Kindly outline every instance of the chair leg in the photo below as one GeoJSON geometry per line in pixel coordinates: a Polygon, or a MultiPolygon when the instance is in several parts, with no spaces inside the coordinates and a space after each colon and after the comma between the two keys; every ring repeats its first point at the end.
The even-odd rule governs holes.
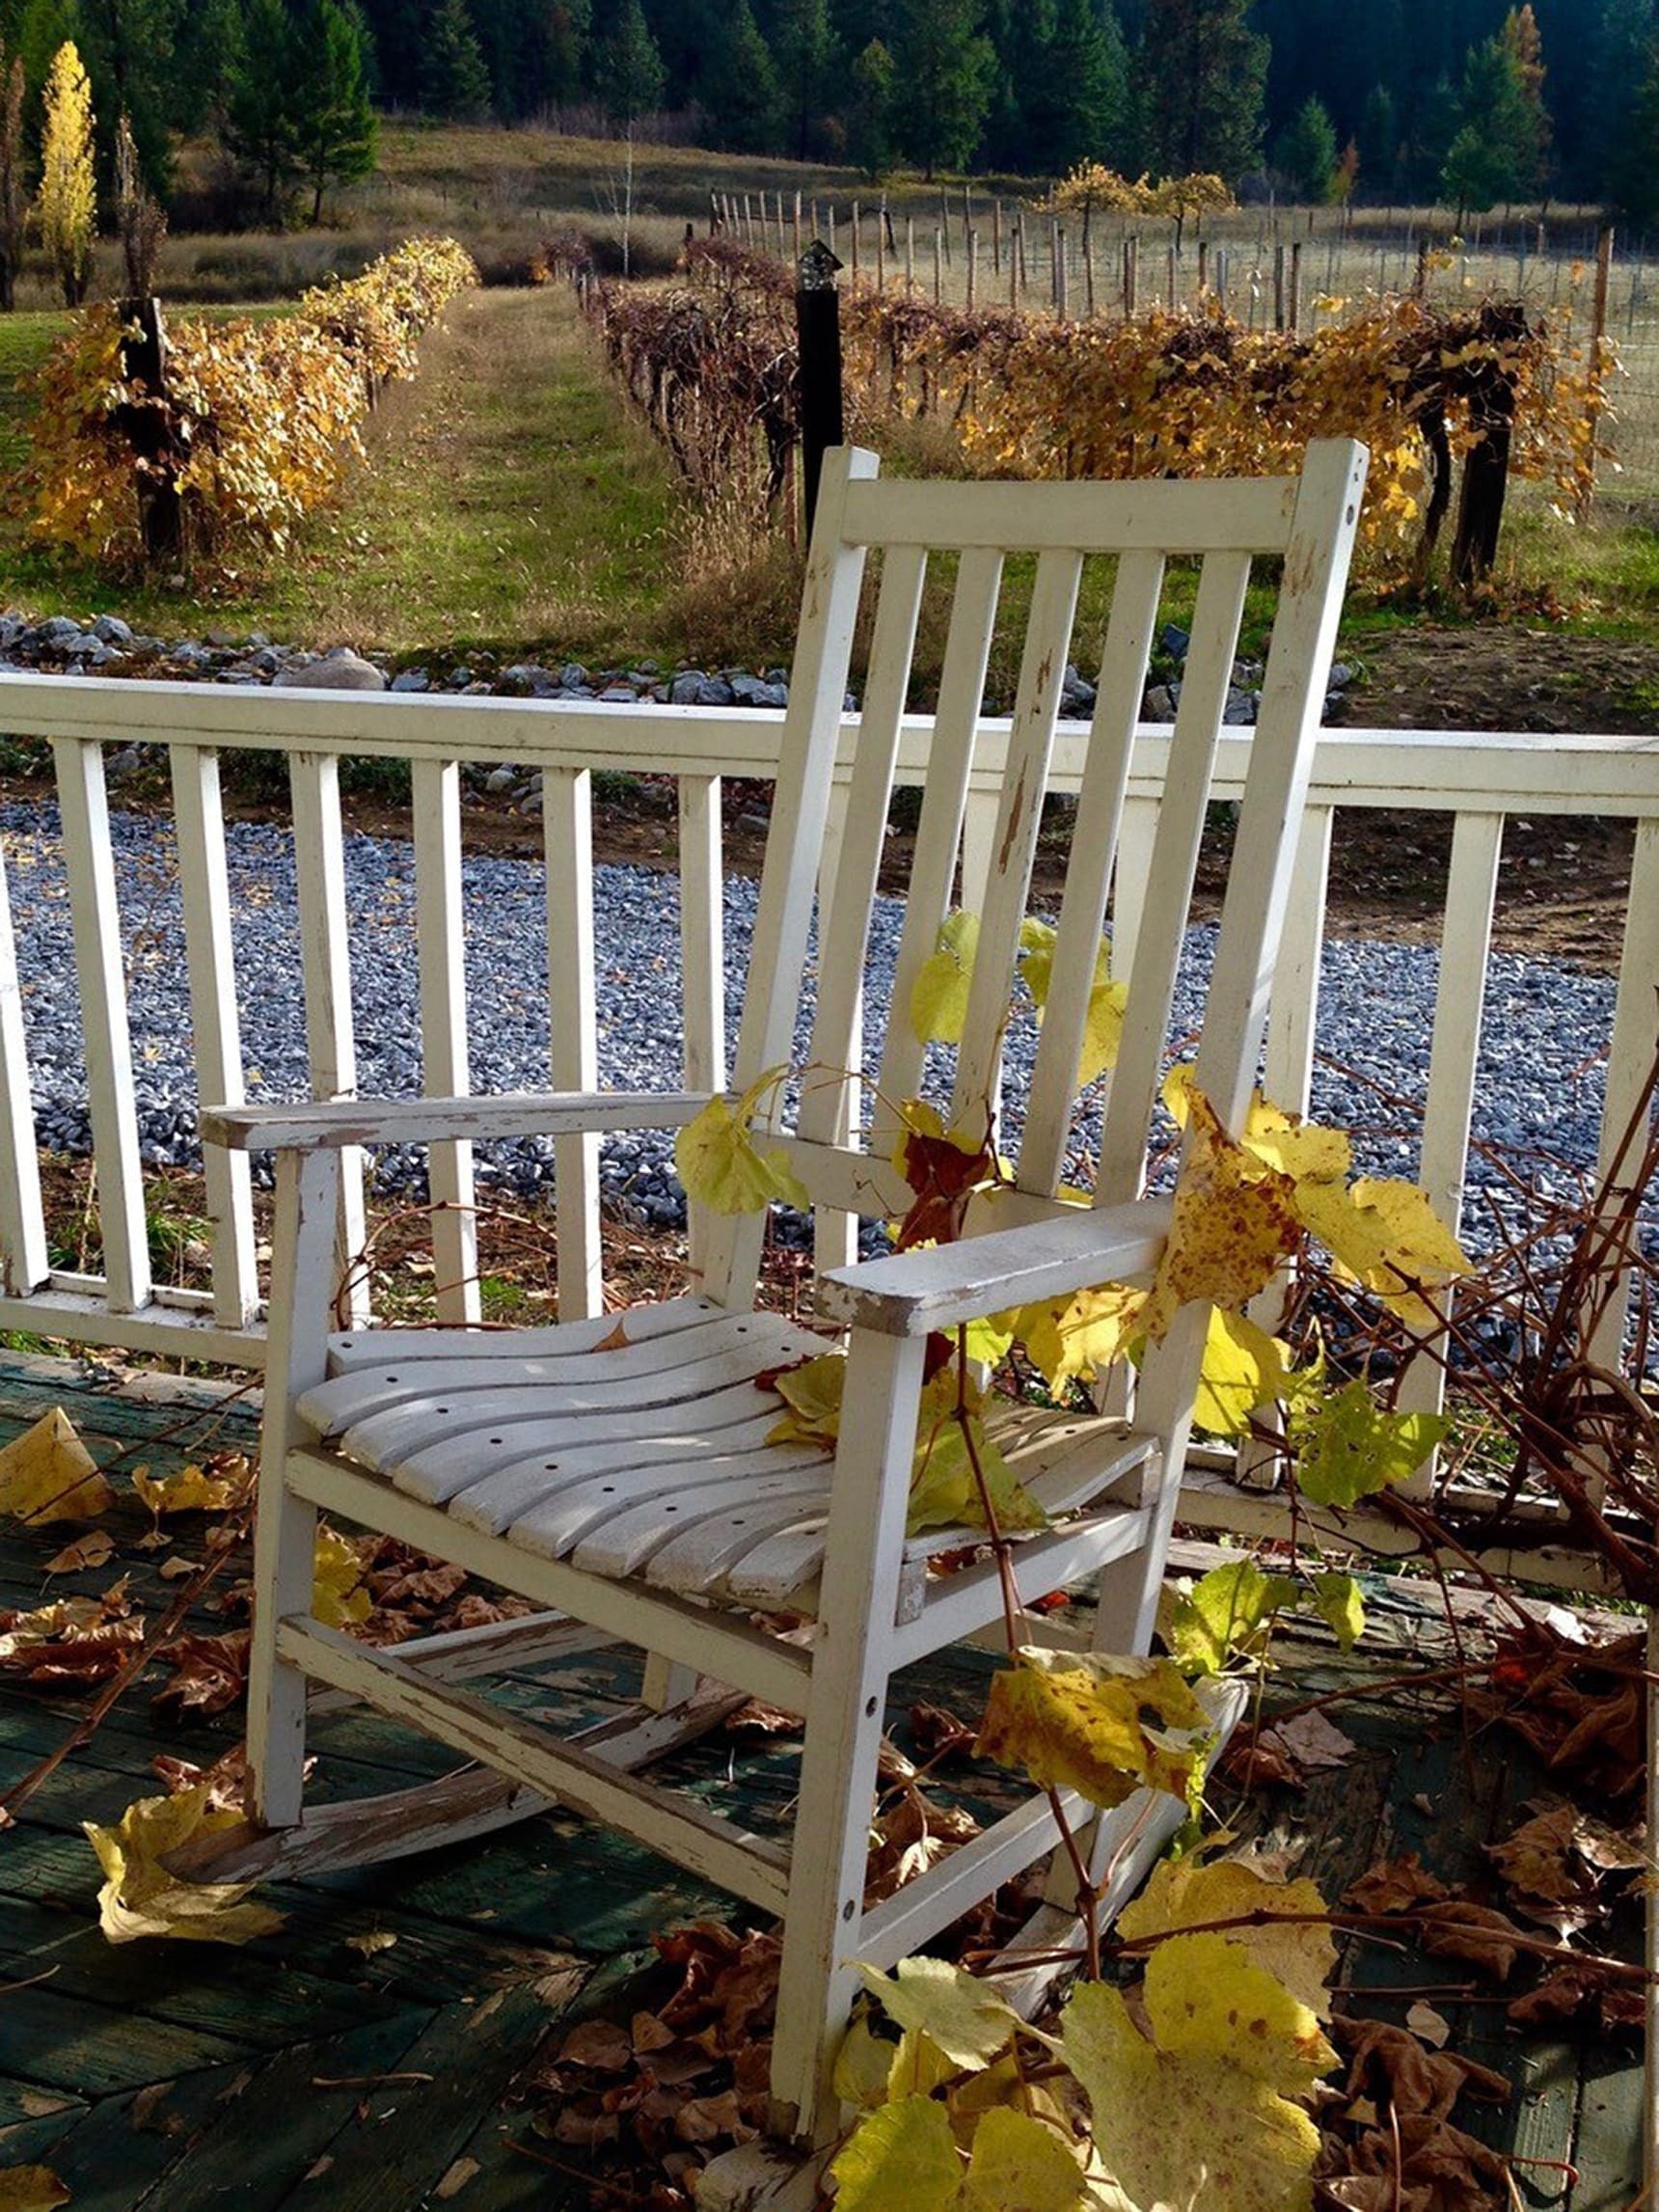
{"type": "Polygon", "coordinates": [[[699,1678],[695,1669],[670,1660],[659,1653],[646,1652],[639,1701],[650,1710],[660,1712],[686,1702],[694,1694],[699,1678]]]}
{"type": "Polygon", "coordinates": [[[286,1488],[286,1459],[300,1438],[294,1400],[325,1376],[336,1220],[340,1178],[339,1156],[332,1152],[301,1155],[286,1151],[278,1156],[270,1315],[255,1551],[255,1605],[250,1655],[248,1743],[251,1818],[268,1828],[293,1827],[301,1818],[305,1743],[306,1677],[278,1654],[278,1632],[285,1617],[311,1614],[316,1512],[286,1488]]]}
{"type": "Polygon", "coordinates": [[[814,2143],[827,2142],[838,2129],[839,2112],[830,2085],[834,2057],[854,1999],[868,1844],[888,1679],[886,1654],[902,1552],[924,1345],[860,1331],[854,1338],[831,1499],[785,1921],[772,2075],[773,2095],[792,2116],[792,2133],[814,2143]]]}

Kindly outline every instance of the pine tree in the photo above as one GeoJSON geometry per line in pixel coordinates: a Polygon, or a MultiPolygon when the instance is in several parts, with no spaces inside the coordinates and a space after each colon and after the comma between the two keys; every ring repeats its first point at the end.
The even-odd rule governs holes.
{"type": "Polygon", "coordinates": [[[760,32],[748,0],[734,0],[715,63],[704,79],[703,96],[716,144],[743,153],[763,151],[775,145],[778,122],[779,95],[772,55],[760,32]]]}
{"type": "Polygon", "coordinates": [[[25,161],[23,117],[26,78],[21,55],[14,55],[8,67],[3,46],[0,42],[0,312],[12,312],[15,305],[15,286],[22,259],[28,206],[24,171],[25,161]]]}
{"type": "Polygon", "coordinates": [[[69,308],[79,307],[84,300],[91,273],[95,218],[94,123],[90,84],[74,42],[66,41],[57,53],[46,82],[41,178],[37,205],[41,235],[69,308]]]}
{"type": "Polygon", "coordinates": [[[544,98],[555,107],[574,104],[580,96],[591,30],[591,0],[553,0],[546,13],[544,39],[544,98]]]}
{"type": "Polygon", "coordinates": [[[848,154],[855,164],[872,178],[881,175],[890,166],[895,72],[891,55],[880,39],[872,39],[855,59],[850,71],[851,96],[846,119],[848,154]]]}
{"type": "Polygon", "coordinates": [[[1231,182],[1253,166],[1260,155],[1268,42],[1247,26],[1247,0],[1148,0],[1141,41],[1139,73],[1145,88],[1145,125],[1150,165],[1166,177],[1214,172],[1231,182]]]}
{"type": "Polygon", "coordinates": [[[1082,161],[1122,155],[1126,100],[1126,61],[1115,14],[1099,0],[1055,0],[1036,50],[1035,85],[1025,106],[1031,154],[1038,173],[1062,176],[1082,161]]]}
{"type": "Polygon", "coordinates": [[[1610,205],[1635,226],[1645,229],[1659,222],[1659,36],[1657,32],[1642,54],[1633,84],[1624,105],[1617,144],[1607,169],[1607,195],[1610,205]]]}
{"type": "Polygon", "coordinates": [[[795,159],[807,160],[824,116],[833,104],[830,80],[836,45],[826,0],[782,0],[776,10],[774,36],[786,149],[795,159]]]}
{"type": "Polygon", "coordinates": [[[378,126],[369,101],[364,56],[365,35],[355,10],[333,0],[313,0],[293,42],[296,72],[293,102],[296,167],[313,191],[311,223],[320,223],[324,193],[329,183],[357,181],[374,172],[378,126]]]}
{"type": "Polygon", "coordinates": [[[264,217],[274,223],[282,220],[297,170],[297,130],[290,91],[295,75],[294,36],[285,0],[248,0],[231,66],[224,127],[225,144],[237,167],[256,181],[264,217]]]}
{"type": "Polygon", "coordinates": [[[1527,144],[1523,166],[1525,185],[1533,191],[1542,192],[1547,178],[1552,126],[1541,94],[1545,75],[1539,31],[1530,0],[1523,0],[1523,6],[1510,9],[1500,34],[1518,78],[1527,120],[1527,144]]]}
{"type": "Polygon", "coordinates": [[[1364,170],[1377,187],[1392,194],[1398,183],[1401,152],[1397,107],[1392,94],[1384,83],[1376,83],[1367,95],[1362,113],[1358,141],[1364,170]]]}
{"type": "Polygon", "coordinates": [[[976,0],[905,0],[894,65],[905,92],[900,107],[901,145],[931,179],[938,167],[959,168],[974,153],[991,99],[991,79],[996,62],[993,47],[979,30],[980,9],[976,0]]]}
{"type": "Polygon", "coordinates": [[[1509,203],[1527,192],[1536,156],[1535,123],[1517,57],[1501,31],[1468,52],[1460,104],[1460,123],[1446,155],[1441,180],[1443,192],[1455,207],[1460,224],[1468,211],[1483,212],[1499,202],[1509,203]]]}
{"type": "Polygon", "coordinates": [[[624,0],[600,59],[600,97],[609,121],[631,134],[636,121],[659,108],[666,84],[662,60],[638,0],[624,0]]]}
{"type": "Polygon", "coordinates": [[[490,103],[490,81],[467,0],[437,0],[426,21],[420,59],[421,104],[427,113],[458,121],[478,121],[488,114],[490,103]]]}
{"type": "Polygon", "coordinates": [[[1288,128],[1279,137],[1274,161],[1297,199],[1317,205],[1329,200],[1339,156],[1335,126],[1323,102],[1310,95],[1288,128]]]}

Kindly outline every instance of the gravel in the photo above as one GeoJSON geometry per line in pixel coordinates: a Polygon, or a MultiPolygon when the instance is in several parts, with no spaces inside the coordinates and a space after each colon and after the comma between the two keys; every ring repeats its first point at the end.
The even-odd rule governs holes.
{"type": "MultiPolygon", "coordinates": [[[[1613,980],[1495,954],[1482,1038],[1474,1137],[1498,1148],[1545,1194],[1568,1199],[1595,1152],[1613,980]]],[[[1327,943],[1320,976],[1322,1064],[1316,1073],[1313,1111],[1351,1130],[1364,1171],[1410,1176],[1417,1162],[1411,1111],[1386,1103],[1424,1095],[1438,954],[1431,947],[1366,942],[1327,943]]],[[[110,823],[123,917],[141,1142],[148,1162],[188,1166],[199,1159],[189,1010],[174,838],[165,821],[116,811],[110,823]]],[[[90,1131],[69,915],[54,806],[2,808],[40,1137],[54,1150],[89,1150],[90,1131]]],[[[464,861],[472,1076],[478,1092],[549,1084],[544,881],[534,862],[473,857],[464,861]]],[[[676,1082],[681,1051],[677,883],[670,874],[622,865],[595,868],[600,1079],[607,1087],[669,1088],[676,1082]]],[[[275,827],[232,823],[227,831],[245,1063],[256,1102],[304,1097],[306,1071],[292,838],[275,827]]],[[[366,1095],[409,1095],[421,1085],[413,852],[400,842],[351,834],[345,842],[360,1090],[366,1095]]],[[[633,1133],[609,1139],[601,1159],[603,1190],[650,1227],[679,1226],[684,1212],[667,1135],[633,1133]]],[[[498,1148],[480,1161],[480,1177],[527,1197],[552,1190],[553,1146],[534,1139],[498,1148]]],[[[730,1035],[735,1036],[757,889],[750,880],[727,884],[725,967],[730,1035]]],[[[883,899],[876,917],[868,1030],[881,1035],[901,909],[883,899]]],[[[1023,1109],[1035,1030],[1019,1013],[1009,1028],[1005,1134],[1013,1134],[1023,1109]]],[[[1177,1034],[1194,1026],[1214,932],[1190,931],[1177,1000],[1177,1034]]],[[[1476,1154],[1471,1180],[1512,1232],[1525,1227],[1526,1204],[1508,1176],[1476,1154]]],[[[419,1155],[379,1155],[382,1186],[406,1190],[421,1183],[419,1155]]],[[[1470,1207],[1469,1243],[1489,1248],[1494,1234],[1485,1203],[1470,1207]]]]}

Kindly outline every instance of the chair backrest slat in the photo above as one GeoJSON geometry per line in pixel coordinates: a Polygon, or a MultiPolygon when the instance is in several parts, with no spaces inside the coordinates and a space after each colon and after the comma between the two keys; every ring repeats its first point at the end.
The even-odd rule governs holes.
{"type": "Polygon", "coordinates": [[[928,560],[924,547],[890,547],[885,556],[870,658],[870,680],[863,702],[847,810],[847,826],[826,921],[820,917],[819,988],[808,1058],[813,1074],[802,1092],[798,1127],[804,1137],[841,1141],[857,1123],[857,1083],[851,1079],[860,1056],[862,983],[874,902],[886,836],[887,818],[928,560]],[[830,1071],[849,1079],[839,1084],[824,1079],[830,1071]]]}
{"type": "Polygon", "coordinates": [[[1140,916],[1121,1051],[1111,1081],[1096,1181],[1097,1204],[1120,1203],[1137,1194],[1149,1126],[1159,1080],[1184,933],[1251,566],[1248,553],[1210,554],[1204,562],[1159,811],[1145,907],[1140,916]]]}
{"type": "Polygon", "coordinates": [[[1051,549],[1040,555],[1024,643],[968,1005],[958,1059],[952,1105],[952,1121],[971,1120],[997,1095],[1002,1045],[1043,813],[1043,802],[1082,572],[1081,554],[1051,549]]]}
{"type": "Polygon", "coordinates": [[[1118,850],[1133,744],[1156,625],[1165,563],[1155,551],[1126,553],[1119,563],[1088,748],[1073,828],[1072,853],[1058,919],[1053,963],[1020,1157],[1019,1184],[1026,1191],[1050,1196],[1062,1179],[1067,1139],[1074,1109],[1078,1068],[1118,850]]]}
{"type": "Polygon", "coordinates": [[[872,1148],[889,1152],[896,1132],[892,1105],[918,1090],[926,1052],[908,1019],[911,996],[919,969],[935,951],[940,926],[949,911],[1002,576],[1002,555],[978,547],[964,555],[959,564],[923,799],[895,968],[890,1016],[881,1061],[880,1095],[875,1104],[872,1148]]]}

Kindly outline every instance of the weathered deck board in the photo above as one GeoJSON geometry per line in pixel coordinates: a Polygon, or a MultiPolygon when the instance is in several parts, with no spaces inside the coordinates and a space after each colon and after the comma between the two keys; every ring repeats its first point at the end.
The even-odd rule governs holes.
{"type": "MultiPolygon", "coordinates": [[[[280,1933],[237,1952],[184,1945],[106,1946],[93,1923],[99,1873],[79,1827],[158,1789],[150,1761],[164,1740],[149,1709],[156,1670],[32,1798],[0,1845],[0,1982],[51,1979],[9,1993],[0,2010],[0,2167],[41,2159],[60,2172],[82,2212],[415,2212],[458,2158],[478,2164],[456,2200],[476,2212],[544,2212],[592,2201],[583,2173],[533,2162],[515,2144],[561,2157],[500,2100],[551,2024],[643,1967],[653,1931],[730,1904],[636,1845],[577,1820],[550,1816],[457,1850],[264,1892],[286,1918],[280,1933]],[[349,1940],[371,1932],[396,1939],[366,1956],[349,1940]],[[430,2085],[373,2082],[409,2069],[434,2075],[430,2085]]],[[[1368,1643],[1346,1657],[1317,1629],[1297,1643],[1289,1696],[1349,1693],[1331,1713],[1358,1746],[1346,1765],[1248,1808],[1265,1840],[1292,1850],[1333,1898],[1382,1852],[1410,1848],[1460,1883],[1481,1864],[1478,1845],[1514,1825],[1539,1778],[1509,1743],[1469,1745],[1448,1705],[1369,1685],[1376,1675],[1444,1655],[1411,1586],[1382,1583],[1373,1590],[1368,1643]]],[[[1576,2160],[1582,2178],[1569,2194],[1541,2167],[1530,2197],[1572,2212],[1625,2212],[1637,2195],[1642,2076],[1636,2052],[1516,2036],[1497,2006],[1443,2001],[1457,2045],[1508,2074],[1521,2092],[1509,2109],[1462,2107],[1457,2123],[1524,2158],[1576,2160]]],[[[254,1428],[244,1406],[201,1404],[183,1384],[133,1398],[0,1359],[0,1442],[61,1399],[102,1461],[168,1467],[216,1443],[247,1445],[254,1428]]],[[[371,1713],[333,1714],[315,1724],[321,1794],[359,1794],[446,1771],[452,1756],[371,1713]]],[[[663,1770],[708,1803],[781,1832],[789,1825],[796,1772],[788,1745],[756,1738],[680,1758],[663,1770]]],[[[620,1707],[633,1691],[632,1660],[603,1651],[548,1681],[521,1672],[495,1693],[564,1725],[620,1707]]],[[[61,1743],[81,1701],[0,1682],[0,1789],[61,1743]]],[[[1345,1944],[1343,1980],[1375,2003],[1425,1980],[1424,1961],[1357,1938],[1345,1944]]],[[[0,1603],[39,1603],[43,1562],[72,1531],[0,1532],[0,1603]]],[[[893,1719],[902,1741],[908,1699],[927,1694],[971,1717],[992,1660],[978,1657],[904,1682],[893,1719]]],[[[151,1620],[173,1596],[156,1570],[171,1552],[200,1557],[201,1523],[170,1522],[168,1547],[137,1555],[130,1591],[151,1620]]],[[[170,1735],[166,1747],[206,1762],[240,1735],[236,1714],[170,1735]]],[[[113,1578],[111,1567],[53,1579],[53,1593],[98,1593],[113,1578]]],[[[112,1522],[125,1567],[145,1516],[125,1508],[112,1522]]],[[[211,1598],[188,1625],[212,1634],[230,1625],[211,1598]]],[[[1437,1960],[1427,1978],[1456,1987],[1465,1970],[1437,1960]]]]}

